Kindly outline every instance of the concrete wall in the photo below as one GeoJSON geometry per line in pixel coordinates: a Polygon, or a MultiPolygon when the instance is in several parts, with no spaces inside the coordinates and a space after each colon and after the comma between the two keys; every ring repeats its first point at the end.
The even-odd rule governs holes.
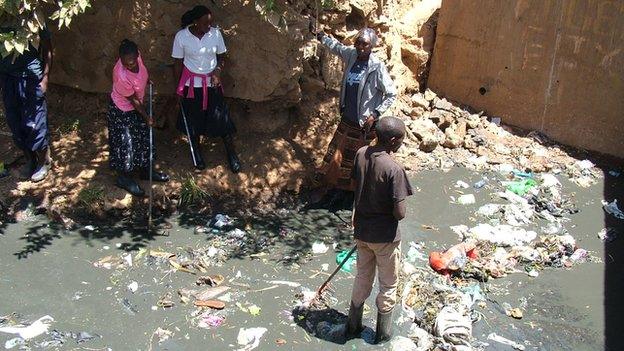
{"type": "Polygon", "coordinates": [[[428,83],[430,88],[440,94],[502,118],[504,123],[543,132],[562,143],[624,157],[624,0],[443,0],[439,21],[430,77],[428,83]]]}

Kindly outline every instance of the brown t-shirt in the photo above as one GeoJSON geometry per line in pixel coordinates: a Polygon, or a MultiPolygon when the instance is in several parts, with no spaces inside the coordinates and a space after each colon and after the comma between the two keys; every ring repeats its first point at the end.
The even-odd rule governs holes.
{"type": "Polygon", "coordinates": [[[375,147],[366,146],[357,151],[352,172],[352,177],[356,182],[354,210],[354,224],[355,238],[369,243],[387,243],[399,241],[401,237],[398,225],[398,221],[393,214],[394,204],[413,194],[413,191],[403,167],[394,160],[387,152],[375,147]]]}

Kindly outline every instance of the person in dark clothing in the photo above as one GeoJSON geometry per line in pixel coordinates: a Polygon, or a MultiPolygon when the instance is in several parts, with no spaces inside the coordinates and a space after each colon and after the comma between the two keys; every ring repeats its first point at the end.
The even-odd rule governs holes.
{"type": "Polygon", "coordinates": [[[375,342],[379,343],[389,340],[391,336],[392,314],[396,301],[400,255],[401,234],[398,225],[400,220],[406,216],[406,198],[412,195],[413,191],[404,169],[392,156],[402,145],[405,134],[405,126],[402,120],[395,117],[384,117],[379,120],[376,127],[378,144],[373,146],[366,146],[358,150],[356,154],[352,174],[355,190],[355,199],[353,207],[353,217],[354,235],[357,248],[357,273],[353,288],[346,332],[348,338],[359,336],[362,330],[362,318],[364,302],[371,293],[376,270],[378,271],[379,291],[376,301],[378,311],[375,342]]]}
{"type": "Polygon", "coordinates": [[[174,74],[177,87],[176,91],[181,101],[181,113],[177,128],[186,133],[187,127],[193,152],[194,165],[198,170],[206,167],[200,148],[200,136],[219,137],[223,139],[230,168],[235,174],[241,170],[241,164],[234,147],[233,136],[236,132],[236,128],[230,117],[229,111],[225,103],[221,81],[221,77],[224,67],[226,49],[221,31],[212,25],[213,18],[210,10],[204,6],[196,6],[184,14],[181,19],[182,29],[176,34],[173,45],[172,56],[175,60],[174,67],[174,74]]]}
{"type": "MultiPolygon", "coordinates": [[[[153,117],[149,116],[144,107],[146,87],[149,81],[149,75],[135,42],[125,39],[121,43],[119,49],[119,58],[113,69],[113,85],[111,95],[111,101],[107,115],[109,140],[109,166],[117,172],[116,185],[121,188],[136,196],[144,196],[144,191],[132,177],[131,173],[137,168],[140,172],[140,179],[149,180],[150,155],[150,148],[149,127],[153,125],[153,117]]],[[[166,174],[152,170],[152,177],[154,181],[166,182],[170,179],[166,174]]],[[[152,145],[152,154],[154,150],[152,145]]]]}
{"type": "MultiPolygon", "coordinates": [[[[26,163],[20,171],[21,178],[37,182],[41,181],[47,177],[51,167],[48,122],[48,114],[46,97],[50,68],[52,61],[52,46],[50,33],[46,28],[39,32],[39,43],[31,43],[28,49],[18,56],[10,55],[0,60],[0,84],[7,123],[12,133],[13,139],[18,148],[22,150],[26,163]]],[[[16,31],[10,27],[2,27],[0,32],[16,31]]]]}

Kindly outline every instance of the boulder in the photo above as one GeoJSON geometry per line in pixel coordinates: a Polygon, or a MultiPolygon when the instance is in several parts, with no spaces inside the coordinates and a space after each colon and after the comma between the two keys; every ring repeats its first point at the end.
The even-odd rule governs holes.
{"type": "Polygon", "coordinates": [[[438,109],[449,111],[453,111],[453,104],[452,104],[444,98],[442,99],[436,101],[438,102],[435,102],[435,108],[438,109]]]}
{"type": "Polygon", "coordinates": [[[424,95],[425,99],[431,102],[432,101],[437,97],[436,93],[429,89],[426,89],[424,95]]]}
{"type": "Polygon", "coordinates": [[[472,138],[468,135],[467,134],[464,138],[464,147],[469,150],[473,150],[477,148],[477,146],[476,142],[472,140],[472,138]]]}
{"type": "Polygon", "coordinates": [[[438,136],[436,135],[427,135],[422,139],[420,145],[419,143],[419,148],[421,151],[428,152],[433,152],[437,146],[441,144],[445,139],[443,134],[441,138],[436,137],[438,136]]]}
{"type": "Polygon", "coordinates": [[[425,111],[422,107],[413,107],[409,112],[408,116],[409,115],[412,119],[420,119],[423,115],[425,111]]]}
{"type": "Polygon", "coordinates": [[[429,116],[429,119],[433,121],[438,127],[440,129],[444,131],[447,128],[453,123],[454,123],[455,119],[454,115],[450,112],[446,110],[438,109],[434,109],[429,116]]]}
{"type": "Polygon", "coordinates": [[[457,135],[458,135],[460,139],[464,139],[467,133],[467,123],[465,119],[461,118],[457,120],[456,125],[455,131],[457,135]]]}
{"type": "Polygon", "coordinates": [[[365,18],[370,16],[373,11],[377,10],[378,7],[376,2],[375,1],[365,0],[352,0],[348,2],[351,6],[353,10],[357,12],[360,16],[365,17],[365,18]]]}
{"type": "Polygon", "coordinates": [[[417,94],[413,94],[411,98],[412,106],[416,107],[420,107],[424,109],[428,109],[430,105],[429,101],[425,99],[424,95],[421,93],[415,93],[417,94]]]}
{"type": "Polygon", "coordinates": [[[479,127],[481,121],[479,115],[475,114],[470,114],[466,119],[467,124],[467,128],[474,129],[479,127]]]}
{"type": "Polygon", "coordinates": [[[435,134],[436,132],[440,132],[436,125],[429,119],[419,119],[409,122],[409,128],[418,139],[421,140],[426,136],[431,134],[435,134]]]}
{"type": "Polygon", "coordinates": [[[425,152],[431,152],[440,144],[444,142],[444,135],[430,119],[418,119],[410,122],[410,129],[413,133],[420,141],[419,149],[425,152]]]}
{"type": "Polygon", "coordinates": [[[457,148],[463,145],[463,142],[464,138],[458,134],[458,126],[456,125],[452,125],[452,126],[446,129],[445,132],[446,139],[443,145],[444,146],[452,149],[457,148]]]}

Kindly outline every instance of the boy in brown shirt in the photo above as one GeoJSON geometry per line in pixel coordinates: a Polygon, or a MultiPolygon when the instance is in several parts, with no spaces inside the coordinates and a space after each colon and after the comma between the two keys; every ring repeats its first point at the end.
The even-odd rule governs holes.
{"type": "Polygon", "coordinates": [[[363,147],[357,151],[352,174],[352,178],[356,185],[353,215],[354,234],[357,247],[357,273],[354,284],[347,328],[347,338],[359,335],[362,330],[362,318],[364,302],[371,293],[376,269],[380,272],[378,277],[380,290],[376,300],[378,310],[375,343],[379,343],[391,339],[392,312],[396,302],[396,293],[400,256],[400,232],[397,223],[405,217],[406,205],[406,198],[413,193],[412,189],[404,169],[391,155],[399,149],[405,136],[405,124],[397,117],[385,117],[380,120],[376,127],[378,141],[377,145],[363,147]]]}

